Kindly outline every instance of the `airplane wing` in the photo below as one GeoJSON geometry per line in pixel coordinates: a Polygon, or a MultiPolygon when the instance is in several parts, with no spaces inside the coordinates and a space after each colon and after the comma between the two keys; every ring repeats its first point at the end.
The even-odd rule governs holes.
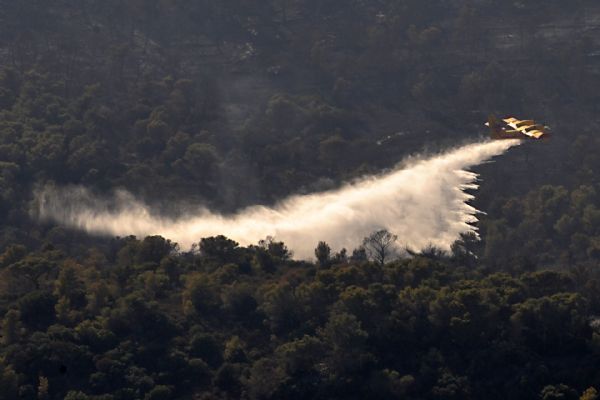
{"type": "Polygon", "coordinates": [[[521,120],[517,122],[517,125],[520,126],[530,125],[534,125],[536,123],[532,120],[521,120]]]}
{"type": "Polygon", "coordinates": [[[529,130],[535,127],[535,125],[528,125],[524,126],[519,126],[518,125],[517,130],[524,132],[529,130]]]}
{"type": "Polygon", "coordinates": [[[516,130],[518,130],[518,122],[508,122],[507,125],[516,130]]]}
{"type": "Polygon", "coordinates": [[[524,131],[523,133],[528,136],[532,137],[536,139],[540,139],[541,137],[545,135],[545,133],[541,131],[537,130],[534,130],[530,131],[524,131]]]}
{"type": "Polygon", "coordinates": [[[515,118],[514,117],[510,117],[502,120],[513,129],[519,129],[519,125],[522,124],[523,121],[515,118]]]}
{"type": "Polygon", "coordinates": [[[515,118],[511,117],[509,118],[503,119],[503,123],[504,122],[511,127],[511,128],[516,129],[516,123],[520,121],[519,120],[515,118]]]}
{"type": "Polygon", "coordinates": [[[529,134],[532,130],[540,131],[544,131],[538,128],[538,124],[537,124],[532,120],[519,120],[514,118],[510,118],[507,123],[510,127],[528,136],[533,136],[529,134]]]}
{"type": "Polygon", "coordinates": [[[547,127],[541,124],[537,124],[534,120],[520,120],[511,116],[506,118],[501,120],[506,124],[506,127],[501,129],[508,135],[514,135],[521,134],[535,139],[539,139],[548,134],[546,132],[547,127]]]}

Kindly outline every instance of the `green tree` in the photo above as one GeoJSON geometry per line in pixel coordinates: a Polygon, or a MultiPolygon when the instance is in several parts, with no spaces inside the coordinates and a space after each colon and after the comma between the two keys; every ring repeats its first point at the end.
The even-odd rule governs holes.
{"type": "Polygon", "coordinates": [[[564,384],[559,384],[557,385],[550,385],[546,386],[541,390],[540,397],[543,400],[577,400],[578,398],[577,392],[575,390],[564,384]]]}
{"type": "Polygon", "coordinates": [[[238,363],[247,362],[246,345],[238,336],[234,336],[226,342],[223,354],[225,361],[234,363],[238,363]]]}
{"type": "Polygon", "coordinates": [[[64,400],[90,400],[90,396],[80,391],[69,391],[65,397],[64,396],[64,400]]]}
{"type": "Polygon", "coordinates": [[[223,360],[223,347],[219,341],[212,335],[205,333],[197,333],[192,338],[190,342],[190,354],[195,357],[201,358],[203,360],[213,368],[220,366],[223,360]]]}
{"type": "Polygon", "coordinates": [[[236,364],[224,363],[217,371],[213,380],[213,384],[217,387],[235,396],[239,396],[239,392],[241,388],[241,370],[240,366],[236,364]]]}
{"type": "Polygon", "coordinates": [[[38,291],[34,291],[22,297],[18,302],[20,318],[23,324],[28,328],[32,330],[44,330],[55,321],[55,307],[57,300],[53,295],[47,292],[38,291]]]}
{"type": "Polygon", "coordinates": [[[20,333],[19,322],[19,314],[17,310],[11,309],[5,315],[2,324],[2,336],[4,345],[9,345],[17,342],[19,338],[20,333]]]}
{"type": "Polygon", "coordinates": [[[0,256],[0,267],[5,267],[14,263],[20,260],[27,254],[27,250],[25,246],[21,245],[9,245],[5,250],[0,256]]]}
{"type": "Polygon", "coordinates": [[[547,353],[564,352],[581,345],[590,334],[589,326],[586,319],[587,311],[586,301],[580,295],[572,293],[559,293],[551,296],[534,299],[528,299],[522,303],[515,305],[511,320],[517,339],[533,349],[543,354],[547,353]]]}
{"type": "Polygon", "coordinates": [[[199,315],[210,316],[218,310],[221,305],[221,300],[218,286],[213,284],[207,276],[203,274],[196,274],[187,277],[183,297],[184,305],[188,302],[199,315]]]}
{"type": "Polygon", "coordinates": [[[37,395],[38,400],[45,400],[49,399],[49,381],[47,377],[43,376],[39,376],[39,381],[37,395]]]}
{"type": "Polygon", "coordinates": [[[327,349],[326,345],[318,338],[312,336],[304,335],[303,337],[281,345],[275,350],[275,354],[280,357],[287,373],[291,376],[300,376],[304,374],[308,374],[314,372],[318,364],[322,359],[327,349]]]}
{"type": "Polygon", "coordinates": [[[18,398],[19,378],[15,371],[10,367],[4,367],[0,372],[0,400],[10,400],[18,398]]]}
{"type": "Polygon", "coordinates": [[[235,283],[225,290],[222,296],[223,304],[225,310],[229,311],[237,318],[244,320],[251,320],[257,308],[258,304],[255,296],[254,289],[249,283],[235,283]]]}
{"type": "Polygon", "coordinates": [[[217,152],[214,146],[204,143],[193,143],[188,146],[182,159],[177,160],[173,163],[173,167],[185,173],[189,176],[203,184],[212,183],[212,181],[216,176],[219,160],[217,152]]]}
{"type": "Polygon", "coordinates": [[[65,297],[73,307],[82,307],[86,304],[84,285],[80,278],[83,271],[83,267],[72,260],[67,260],[62,264],[57,281],[56,279],[54,294],[58,297],[65,297]]]}
{"type": "Polygon", "coordinates": [[[198,247],[201,255],[213,260],[222,265],[223,264],[229,263],[237,261],[239,250],[238,243],[221,235],[218,236],[201,239],[198,247]]]}
{"type": "Polygon", "coordinates": [[[358,319],[353,315],[346,313],[341,313],[337,314],[331,314],[327,324],[318,332],[324,341],[331,349],[328,361],[333,374],[338,377],[343,376],[348,373],[354,373],[366,369],[373,361],[373,356],[366,351],[365,345],[369,335],[362,327],[358,319]]]}
{"type": "Polygon", "coordinates": [[[143,263],[149,262],[159,264],[162,259],[177,251],[178,247],[176,243],[171,242],[171,241],[160,236],[148,236],[142,240],[137,251],[137,257],[138,262],[143,263]]]}
{"type": "Polygon", "coordinates": [[[302,306],[293,288],[287,284],[273,284],[260,289],[263,298],[260,304],[260,309],[265,313],[272,331],[277,334],[285,334],[299,327],[302,321],[302,306]]]}
{"type": "Polygon", "coordinates": [[[168,400],[172,398],[173,392],[170,387],[163,385],[157,385],[145,395],[144,400],[168,400]]]}
{"type": "Polygon", "coordinates": [[[269,358],[261,358],[252,364],[250,371],[248,380],[246,384],[251,398],[256,400],[261,399],[278,397],[282,391],[289,378],[288,377],[280,363],[273,359],[269,358]]]}
{"type": "Polygon", "coordinates": [[[330,265],[331,257],[331,250],[328,244],[324,241],[320,241],[315,249],[315,256],[320,267],[322,268],[326,268],[330,265]]]}
{"type": "Polygon", "coordinates": [[[11,265],[9,269],[13,276],[17,278],[22,278],[29,282],[34,289],[38,290],[41,288],[41,279],[47,274],[51,272],[56,268],[56,264],[54,261],[50,260],[43,256],[29,256],[11,265]]]}
{"type": "Polygon", "coordinates": [[[597,400],[599,396],[598,391],[593,387],[589,387],[591,388],[586,389],[579,398],[579,400],[597,400]]]}

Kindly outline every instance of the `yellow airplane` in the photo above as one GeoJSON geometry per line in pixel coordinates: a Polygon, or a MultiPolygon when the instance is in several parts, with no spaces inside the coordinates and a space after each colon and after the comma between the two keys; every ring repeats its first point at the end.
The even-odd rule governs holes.
{"type": "Polygon", "coordinates": [[[532,120],[522,120],[512,117],[505,118],[499,121],[495,116],[490,116],[484,126],[490,127],[490,134],[492,139],[532,139],[536,140],[540,139],[544,139],[550,136],[549,127],[541,124],[537,124],[532,120]]]}

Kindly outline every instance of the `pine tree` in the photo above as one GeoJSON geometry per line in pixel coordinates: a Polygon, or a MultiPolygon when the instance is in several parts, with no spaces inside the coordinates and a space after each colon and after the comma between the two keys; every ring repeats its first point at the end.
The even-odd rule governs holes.
{"type": "Polygon", "coordinates": [[[7,312],[4,318],[2,326],[3,342],[6,346],[14,343],[18,340],[19,332],[19,312],[13,309],[7,312]]]}

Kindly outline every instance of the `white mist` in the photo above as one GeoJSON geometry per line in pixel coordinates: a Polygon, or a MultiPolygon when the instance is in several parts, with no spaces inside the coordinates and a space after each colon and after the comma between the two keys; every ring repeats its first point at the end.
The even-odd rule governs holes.
{"type": "Polygon", "coordinates": [[[447,250],[461,233],[474,232],[475,228],[469,224],[476,221],[477,210],[467,203],[473,197],[463,191],[467,188],[476,189],[477,176],[468,169],[504,152],[519,143],[516,139],[471,144],[425,159],[410,158],[390,173],[365,178],[332,191],[288,197],[273,208],[258,206],[248,207],[232,215],[223,215],[204,209],[197,210],[175,220],[158,215],[152,215],[148,207],[125,192],[119,190],[110,201],[94,199],[86,189],[79,187],[58,188],[46,187],[35,192],[38,211],[40,218],[53,220],[70,227],[79,228],[91,233],[117,236],[134,235],[141,237],[149,235],[160,235],[178,243],[183,248],[188,248],[202,238],[222,234],[244,245],[255,244],[269,235],[286,243],[297,258],[312,258],[318,241],[324,240],[336,251],[344,247],[350,250],[360,245],[364,237],[376,230],[384,228],[398,235],[399,245],[417,249],[432,245],[447,250]]]}

